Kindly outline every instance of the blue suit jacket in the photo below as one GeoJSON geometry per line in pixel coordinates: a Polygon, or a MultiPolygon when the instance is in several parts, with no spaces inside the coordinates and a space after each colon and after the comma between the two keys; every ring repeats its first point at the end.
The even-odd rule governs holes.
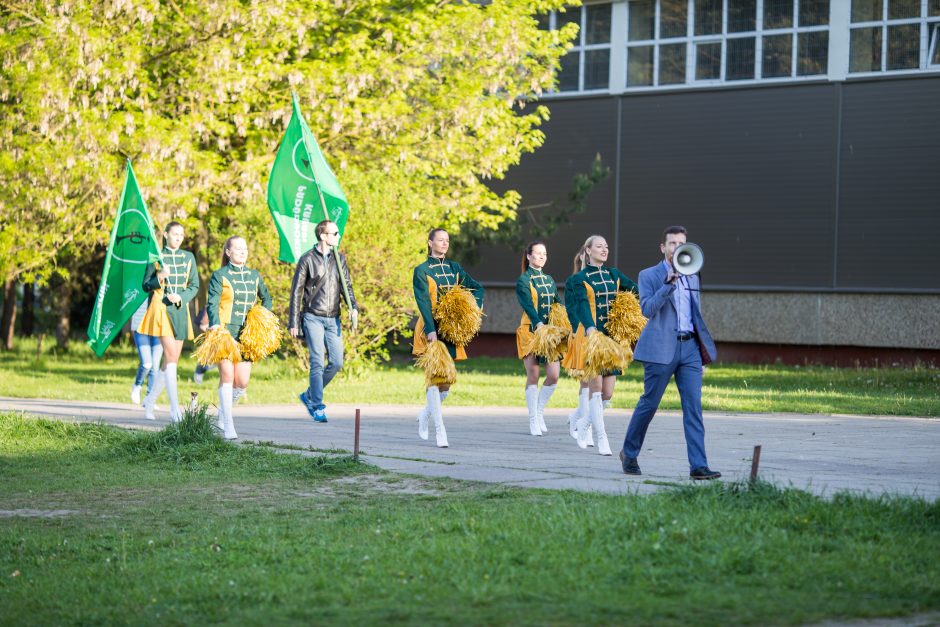
{"type": "MultiPolygon", "coordinates": [[[[641,334],[634,351],[634,357],[637,361],[665,364],[671,363],[675,355],[677,344],[678,317],[673,298],[676,284],[665,284],[667,272],[662,262],[654,266],[641,271],[638,278],[642,313],[648,318],[648,323],[641,334]]],[[[712,361],[717,357],[716,347],[702,316],[700,302],[700,280],[698,275],[687,277],[691,288],[692,322],[701,347],[712,361]]]]}

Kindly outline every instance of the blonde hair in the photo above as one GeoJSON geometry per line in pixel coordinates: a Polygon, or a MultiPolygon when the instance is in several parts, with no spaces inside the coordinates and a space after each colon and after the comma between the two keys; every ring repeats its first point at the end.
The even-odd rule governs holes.
{"type": "Polygon", "coordinates": [[[604,239],[602,235],[590,235],[574,258],[574,274],[582,270],[586,267],[589,258],[588,254],[588,250],[598,238],[604,239]]]}

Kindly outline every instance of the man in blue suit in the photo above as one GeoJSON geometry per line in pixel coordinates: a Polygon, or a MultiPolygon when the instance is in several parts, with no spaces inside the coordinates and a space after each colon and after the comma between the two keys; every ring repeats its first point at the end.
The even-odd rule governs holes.
{"type": "Polygon", "coordinates": [[[665,228],[660,248],[665,258],[662,262],[639,273],[640,306],[648,322],[637,343],[634,353],[635,360],[642,362],[644,367],[644,392],[636,406],[629,424],[620,457],[624,474],[641,475],[637,459],[648,429],[670,379],[674,376],[679,391],[683,413],[683,423],[692,480],[717,479],[722,475],[708,467],[704,444],[704,431],[701,400],[703,366],[716,358],[716,347],[702,316],[700,305],[700,279],[698,275],[683,276],[677,273],[673,264],[673,255],[676,247],[687,241],[687,231],[682,225],[665,228]]]}

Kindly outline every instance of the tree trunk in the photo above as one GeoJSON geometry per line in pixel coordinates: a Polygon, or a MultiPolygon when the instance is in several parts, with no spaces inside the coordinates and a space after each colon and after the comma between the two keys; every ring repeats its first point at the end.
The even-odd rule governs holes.
{"type": "Polygon", "coordinates": [[[14,333],[16,313],[16,280],[8,280],[4,287],[4,301],[2,315],[0,319],[0,336],[5,350],[12,350],[13,346],[14,333]]]}
{"type": "Polygon", "coordinates": [[[21,310],[21,335],[24,337],[31,337],[34,332],[34,304],[35,296],[34,283],[25,283],[23,286],[23,300],[21,310]]]}
{"type": "Polygon", "coordinates": [[[72,296],[72,291],[71,286],[67,281],[58,289],[57,298],[57,314],[56,339],[58,348],[64,350],[68,349],[70,337],[70,319],[72,296]]]}

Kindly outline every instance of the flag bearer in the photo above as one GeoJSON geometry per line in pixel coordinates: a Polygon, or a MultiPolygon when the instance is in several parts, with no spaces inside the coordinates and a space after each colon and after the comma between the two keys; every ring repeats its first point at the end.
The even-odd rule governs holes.
{"type": "Polygon", "coordinates": [[[154,404],[165,386],[170,404],[170,420],[177,423],[181,418],[177,387],[177,367],[184,340],[194,338],[189,312],[189,304],[200,288],[194,255],[189,251],[179,249],[185,236],[183,226],[174,220],[166,226],[162,254],[163,263],[149,265],[143,281],[143,289],[150,293],[150,303],[142,321],[136,331],[141,334],[160,337],[164,358],[164,365],[143,402],[146,419],[154,419],[154,404]]]}

